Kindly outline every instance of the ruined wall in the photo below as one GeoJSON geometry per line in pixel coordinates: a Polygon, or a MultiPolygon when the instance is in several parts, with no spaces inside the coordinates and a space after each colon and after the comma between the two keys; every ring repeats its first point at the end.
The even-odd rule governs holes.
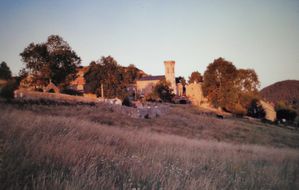
{"type": "Polygon", "coordinates": [[[204,99],[202,88],[202,84],[200,83],[195,83],[197,82],[186,85],[186,95],[190,100],[192,103],[192,104],[197,106],[201,105],[204,99]]]}
{"type": "Polygon", "coordinates": [[[155,86],[160,80],[147,80],[143,81],[139,80],[136,83],[137,88],[137,92],[140,94],[146,95],[150,94],[153,90],[155,86]]]}

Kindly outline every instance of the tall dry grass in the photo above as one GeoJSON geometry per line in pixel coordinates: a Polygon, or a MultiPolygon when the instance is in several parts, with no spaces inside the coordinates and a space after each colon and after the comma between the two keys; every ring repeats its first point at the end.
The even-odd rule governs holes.
{"type": "MultiPolygon", "coordinates": [[[[37,113],[34,107],[24,109],[7,106],[1,110],[0,129],[0,134],[4,141],[4,146],[2,154],[2,163],[0,180],[2,189],[299,189],[299,154],[297,149],[283,148],[275,148],[268,146],[237,144],[204,140],[192,139],[173,134],[158,133],[146,128],[137,128],[115,127],[79,117],[54,114],[37,113]]],[[[67,107],[55,107],[57,113],[67,107]]],[[[70,115],[76,107],[68,107],[70,115]]],[[[48,111],[52,111],[55,109],[50,107],[48,111]]],[[[119,124],[116,120],[114,124],[119,124]]]]}

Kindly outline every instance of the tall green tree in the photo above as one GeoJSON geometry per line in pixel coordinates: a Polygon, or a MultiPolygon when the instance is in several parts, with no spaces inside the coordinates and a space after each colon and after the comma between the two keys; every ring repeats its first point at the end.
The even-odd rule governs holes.
{"type": "Polygon", "coordinates": [[[0,79],[8,80],[9,79],[12,77],[11,71],[7,64],[5,63],[7,62],[2,62],[0,65],[0,79]]]}
{"type": "Polygon", "coordinates": [[[192,72],[190,77],[189,78],[188,82],[189,84],[195,82],[197,82],[198,83],[203,81],[203,77],[202,77],[201,73],[197,72],[199,71],[195,71],[193,72],[192,72]]]}
{"type": "Polygon", "coordinates": [[[79,56],[75,52],[63,38],[57,35],[52,35],[48,37],[47,42],[43,43],[36,44],[32,43],[27,46],[21,54],[22,60],[25,64],[25,68],[29,75],[31,76],[33,85],[38,85],[45,86],[51,81],[55,84],[63,87],[67,86],[70,82],[76,78],[76,69],[80,64],[81,60],[79,56]]]}

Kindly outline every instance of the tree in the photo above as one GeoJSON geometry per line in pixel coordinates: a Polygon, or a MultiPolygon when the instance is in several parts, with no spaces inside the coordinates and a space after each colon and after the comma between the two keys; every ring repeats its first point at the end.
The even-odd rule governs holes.
{"type": "Polygon", "coordinates": [[[275,109],[277,116],[277,121],[278,121],[282,122],[281,121],[285,120],[287,123],[292,124],[294,123],[295,119],[297,116],[296,110],[295,110],[290,106],[288,106],[284,101],[280,101],[276,104],[275,109]]]}
{"type": "Polygon", "coordinates": [[[235,87],[237,90],[237,95],[238,93],[237,99],[238,97],[238,102],[243,108],[248,109],[248,106],[249,108],[251,102],[255,99],[258,99],[258,88],[260,84],[258,77],[256,73],[253,69],[238,69],[237,72],[236,78],[234,84],[235,82],[235,87]]]}
{"type": "Polygon", "coordinates": [[[203,81],[203,77],[202,76],[198,71],[193,71],[195,72],[192,72],[190,77],[189,78],[188,84],[189,82],[189,84],[195,82],[197,82],[198,83],[203,81]]]}
{"type": "Polygon", "coordinates": [[[184,86],[187,84],[185,78],[181,76],[180,76],[176,78],[176,83],[180,83],[184,86]]]}
{"type": "Polygon", "coordinates": [[[76,78],[76,68],[80,65],[81,59],[77,55],[71,48],[67,42],[63,40],[60,36],[56,35],[52,35],[48,37],[47,43],[36,44],[32,43],[27,46],[21,54],[22,60],[25,64],[25,68],[28,73],[32,78],[32,85],[36,86],[46,86],[50,81],[59,86],[63,87],[67,86],[70,82],[76,78]]]}
{"type": "Polygon", "coordinates": [[[120,98],[124,98],[126,95],[126,84],[124,81],[125,72],[123,67],[119,66],[114,58],[110,56],[106,56],[108,57],[102,57],[100,61],[91,63],[90,66],[89,70],[85,73],[84,77],[86,81],[85,90],[85,91],[90,93],[94,93],[98,95],[101,95],[101,85],[103,85],[104,93],[105,97],[109,98],[113,98],[117,97],[120,98]]]}
{"type": "Polygon", "coordinates": [[[167,81],[165,80],[160,80],[156,85],[153,90],[154,91],[150,94],[150,98],[153,99],[159,99],[165,102],[171,102],[174,95],[172,91],[173,91],[170,86],[172,85],[167,81]]]}
{"type": "Polygon", "coordinates": [[[135,82],[137,80],[142,77],[142,75],[140,71],[135,65],[131,64],[127,67],[122,68],[124,69],[124,82],[128,83],[126,84],[131,84],[135,82]]]}
{"type": "Polygon", "coordinates": [[[237,101],[237,89],[234,84],[237,74],[237,70],[235,66],[230,62],[222,58],[218,58],[212,63],[208,65],[207,69],[204,74],[204,78],[203,89],[204,94],[215,107],[221,107],[229,111],[233,111],[235,106],[238,102],[237,101]]]}
{"type": "Polygon", "coordinates": [[[8,80],[7,84],[5,84],[5,86],[1,89],[0,94],[3,97],[7,100],[9,101],[10,100],[14,98],[14,92],[18,87],[18,81],[15,79],[12,79],[8,80]]]}
{"type": "Polygon", "coordinates": [[[260,104],[258,99],[253,99],[248,107],[247,111],[247,115],[251,117],[261,119],[265,118],[266,113],[261,104],[260,104]]]}
{"type": "Polygon", "coordinates": [[[0,65],[0,79],[8,80],[9,79],[12,77],[11,71],[7,64],[5,63],[7,62],[2,62],[0,65]]]}

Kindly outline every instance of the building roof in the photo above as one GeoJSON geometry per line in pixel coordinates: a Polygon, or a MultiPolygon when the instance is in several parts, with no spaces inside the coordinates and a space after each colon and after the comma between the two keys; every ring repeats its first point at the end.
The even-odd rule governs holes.
{"type": "Polygon", "coordinates": [[[144,81],[157,80],[161,80],[165,79],[165,75],[159,75],[157,76],[146,76],[139,79],[139,81],[144,81]]]}

